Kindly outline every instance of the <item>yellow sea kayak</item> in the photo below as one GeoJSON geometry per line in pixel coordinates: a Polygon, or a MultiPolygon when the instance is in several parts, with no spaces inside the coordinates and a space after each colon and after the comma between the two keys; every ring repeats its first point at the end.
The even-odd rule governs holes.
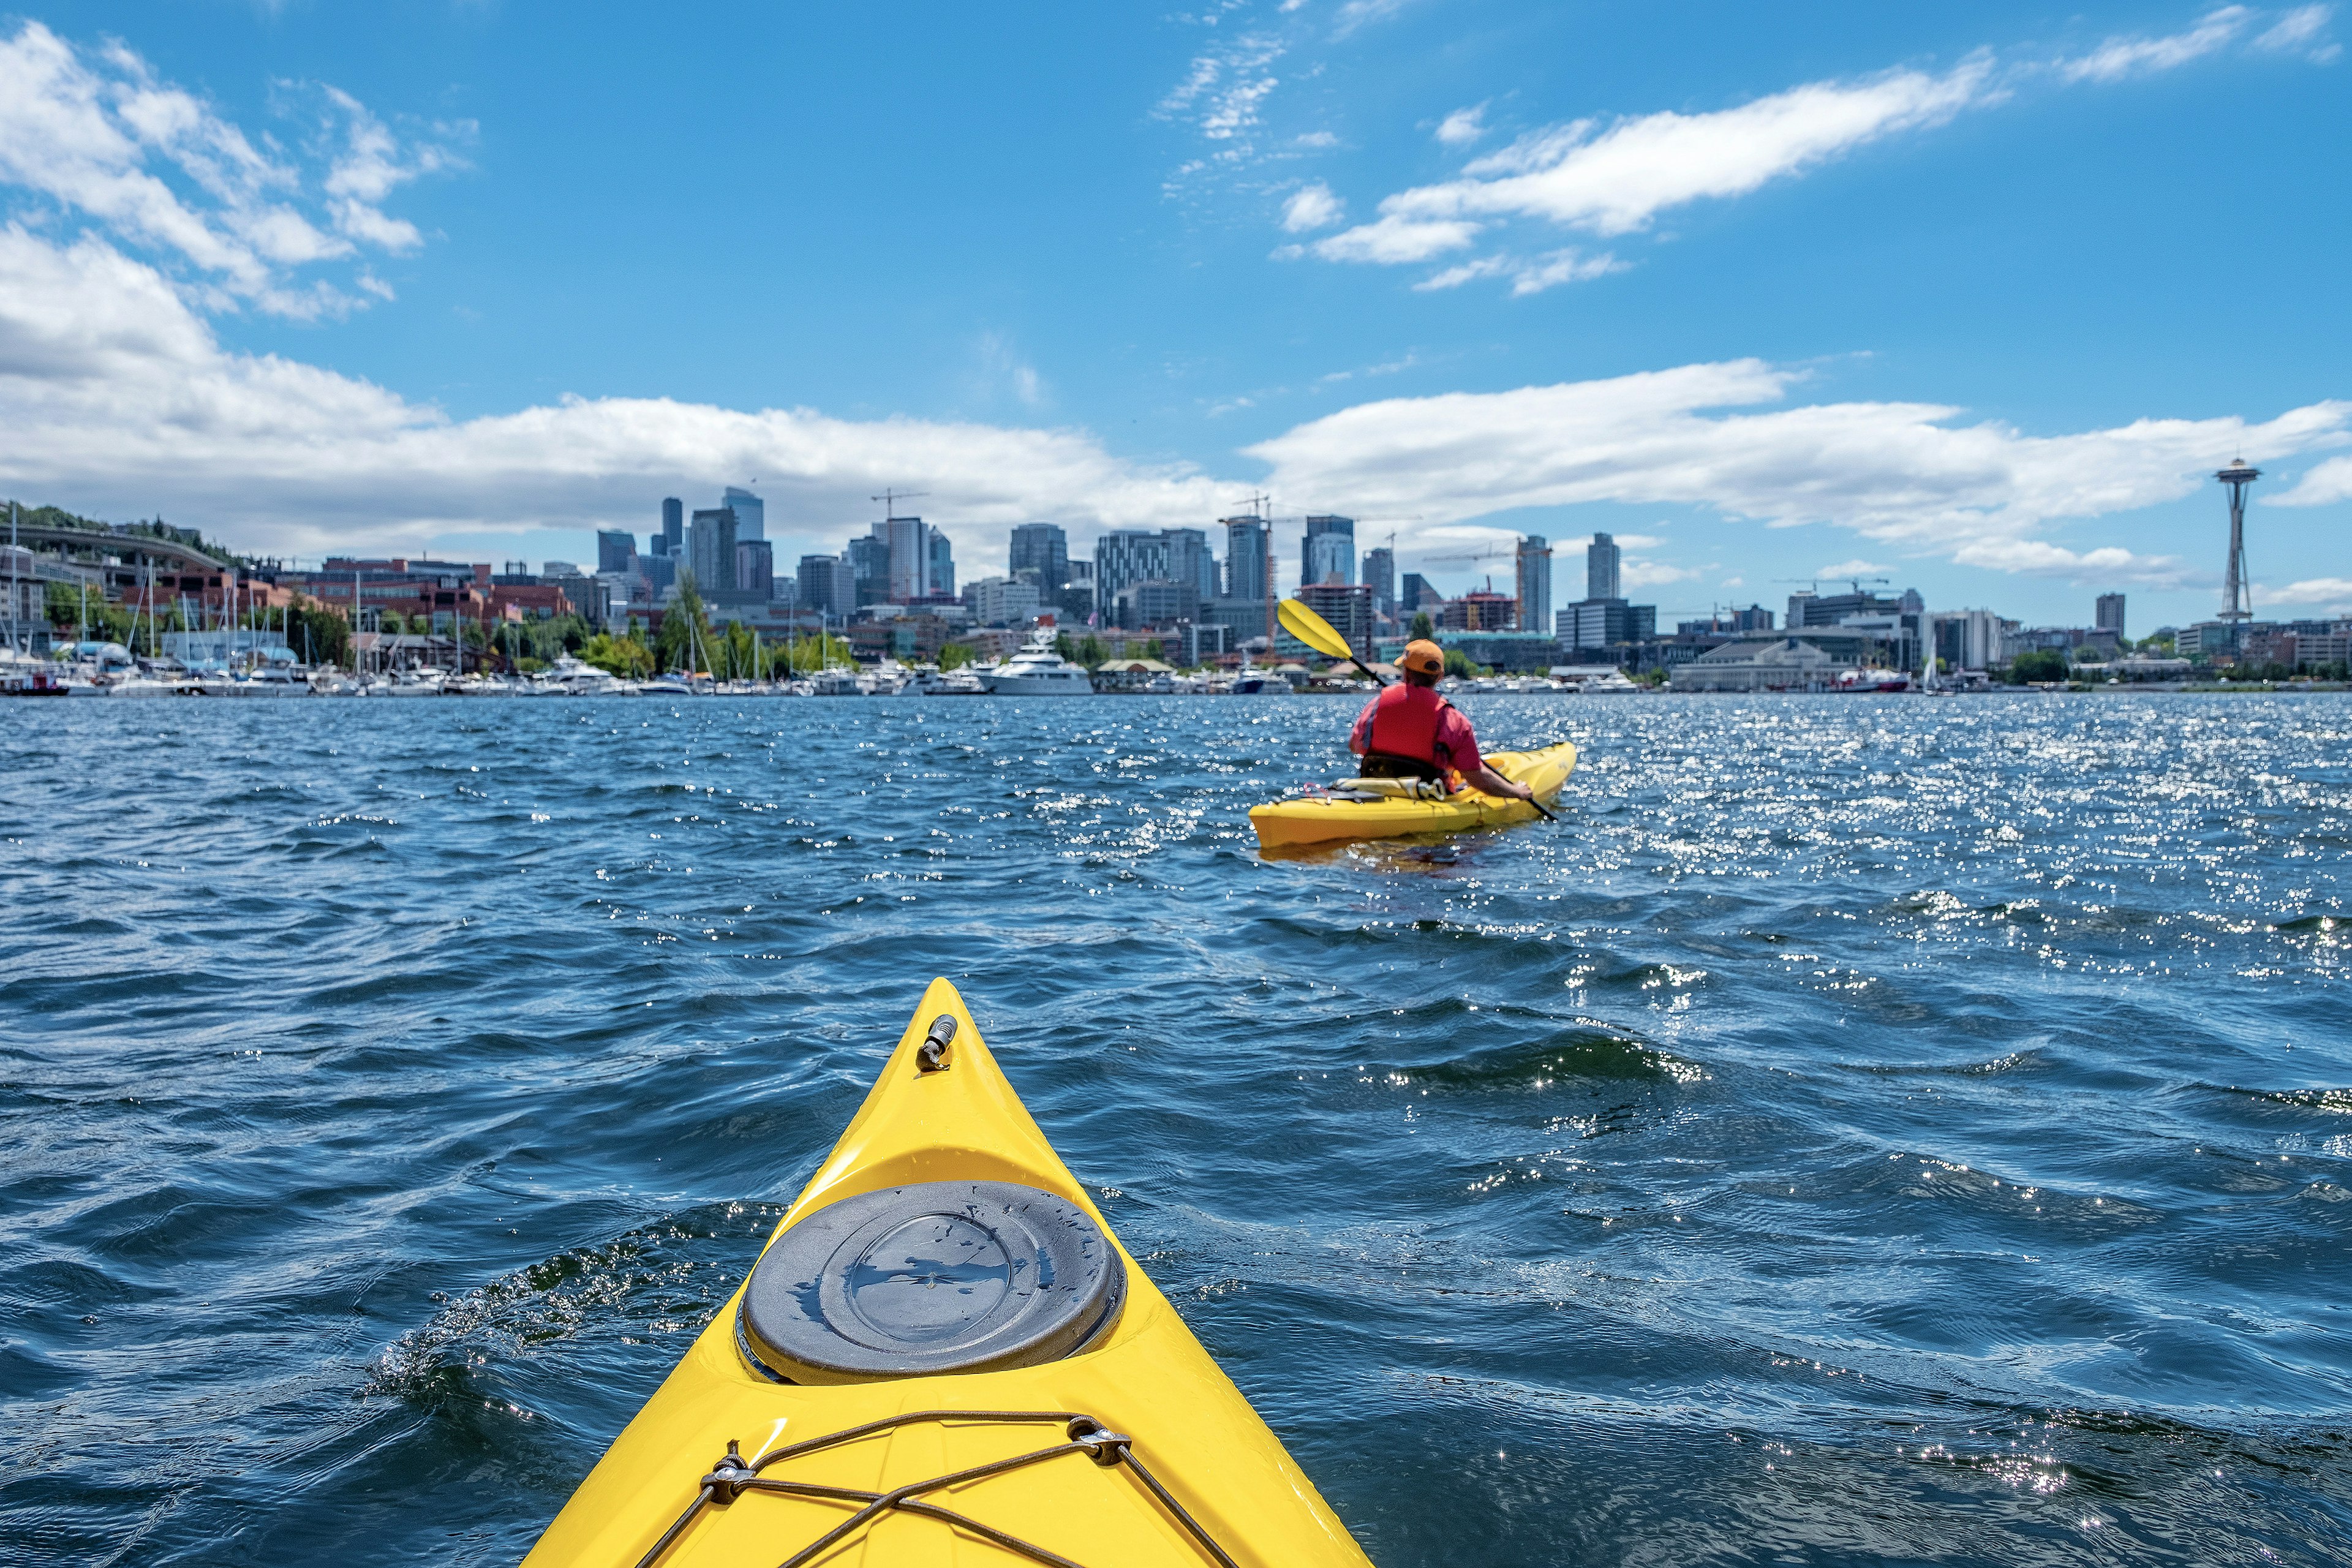
{"type": "Polygon", "coordinates": [[[582,1484],[526,1558],[527,1568],[957,1564],[1041,1563],[1114,1568],[1342,1564],[1369,1568],[1367,1558],[1256,1414],[1116,1238],[1013,1092],[952,985],[936,979],[863,1106],[778,1226],[758,1265],[582,1484]]]}
{"type": "MultiPolygon", "coordinates": [[[[1467,789],[1434,796],[1403,780],[1349,780],[1327,792],[1252,807],[1250,816],[1262,849],[1500,826],[1532,820],[1538,815],[1529,803],[1467,789]]],[[[1548,806],[1557,797],[1577,763],[1575,745],[1563,742],[1528,752],[1486,752],[1485,761],[1506,778],[1529,785],[1537,800],[1548,806]]]]}

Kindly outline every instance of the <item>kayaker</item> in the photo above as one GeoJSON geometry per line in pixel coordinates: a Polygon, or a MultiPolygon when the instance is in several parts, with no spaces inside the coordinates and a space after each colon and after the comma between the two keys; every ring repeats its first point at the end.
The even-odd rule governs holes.
{"type": "Polygon", "coordinates": [[[1398,663],[1403,679],[1384,689],[1361,710],[1349,742],[1351,752],[1362,758],[1361,776],[1422,778],[1457,787],[1463,783],[1491,795],[1531,800],[1531,788],[1504,777],[1483,762],[1469,720],[1433,689],[1444,669],[1443,651],[1431,640],[1416,639],[1408,643],[1398,663]]]}

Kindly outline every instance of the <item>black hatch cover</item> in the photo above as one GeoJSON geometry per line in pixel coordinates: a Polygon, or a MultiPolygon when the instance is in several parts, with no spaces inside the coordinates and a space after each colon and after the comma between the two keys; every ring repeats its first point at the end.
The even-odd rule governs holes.
{"type": "Polygon", "coordinates": [[[1029,1366],[1058,1360],[1089,1344],[1114,1323],[1127,1290],[1124,1260],[1084,1209],[1062,1198],[1025,1185],[997,1182],[951,1182],[898,1186],[846,1198],[803,1216],[770,1247],[751,1273],[738,1317],[738,1343],[754,1364],[782,1382],[826,1384],[1029,1366]]]}

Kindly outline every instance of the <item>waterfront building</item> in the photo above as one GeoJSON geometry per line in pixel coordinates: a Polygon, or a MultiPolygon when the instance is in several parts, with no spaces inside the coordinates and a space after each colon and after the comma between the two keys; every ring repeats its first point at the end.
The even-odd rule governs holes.
{"type": "Polygon", "coordinates": [[[1717,633],[1738,634],[1760,630],[1769,631],[1774,629],[1774,613],[1756,605],[1745,609],[1734,609],[1713,613],[1705,620],[1693,619],[1677,623],[1677,636],[1685,636],[1717,633]]]}
{"type": "Polygon", "coordinates": [[[1300,584],[1352,584],[1355,557],[1352,519],[1335,515],[1311,515],[1306,518],[1302,548],[1300,584]]]}
{"type": "Polygon", "coordinates": [[[1814,640],[1789,637],[1768,639],[1739,639],[1707,651],[1673,668],[1669,679],[1674,691],[1754,692],[1771,691],[1821,691],[1833,689],[1841,662],[1814,640]]]}
{"type": "Polygon", "coordinates": [[[1596,532],[1587,549],[1587,601],[1613,601],[1621,598],[1621,552],[1611,533],[1596,532]]]}
{"type": "Polygon", "coordinates": [[[1255,516],[1237,516],[1221,520],[1226,537],[1223,598],[1265,602],[1273,596],[1270,582],[1270,531],[1266,523],[1255,516]]]}
{"type": "Polygon", "coordinates": [[[1557,661],[1559,642],[1550,636],[1517,630],[1442,632],[1437,640],[1447,653],[1458,651],[1472,662],[1501,672],[1526,673],[1548,671],[1557,661]]]}
{"type": "Polygon", "coordinates": [[[1394,619],[1396,613],[1394,554],[1392,547],[1381,546],[1365,552],[1362,557],[1362,583],[1371,593],[1373,613],[1376,620],[1384,623],[1394,619]]]}
{"type": "Polygon", "coordinates": [[[1988,609],[1937,613],[1930,617],[1930,634],[1937,657],[1949,671],[1988,670],[2005,660],[2006,640],[2017,627],[1988,609]]]}
{"type": "Polygon", "coordinates": [[[2095,624],[2097,628],[2113,633],[2119,641],[2126,637],[2126,596],[2122,592],[2100,595],[2095,601],[2095,624]]]}
{"type": "Polygon", "coordinates": [[[746,489],[730,485],[724,489],[722,506],[737,515],[737,542],[764,540],[764,504],[761,498],[746,489]]]}
{"type": "Polygon", "coordinates": [[[1633,644],[1648,642],[1655,637],[1655,605],[1633,605],[1622,598],[1589,599],[1559,610],[1555,619],[1555,637],[1559,645],[1581,657],[1633,644]]]}
{"type": "Polygon", "coordinates": [[[1528,535],[1519,540],[1516,552],[1517,625],[1522,631],[1543,633],[1552,617],[1551,552],[1544,536],[1528,535]]]}
{"type": "Polygon", "coordinates": [[[1015,526],[1011,532],[1008,563],[1009,574],[1017,579],[1024,573],[1033,573],[1041,608],[1059,609],[1064,586],[1070,577],[1066,536],[1062,526],[1049,523],[1027,523],[1015,526]]]}

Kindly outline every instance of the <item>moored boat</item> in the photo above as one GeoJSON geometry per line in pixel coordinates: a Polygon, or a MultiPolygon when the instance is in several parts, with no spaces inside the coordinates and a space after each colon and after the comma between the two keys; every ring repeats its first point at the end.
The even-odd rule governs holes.
{"type": "Polygon", "coordinates": [[[820,1562],[936,1565],[1029,1561],[1111,1568],[1199,1568],[1202,1564],[1369,1568],[1364,1555],[1277,1440],[1118,1240],[1012,1090],[952,985],[935,979],[863,1105],[781,1223],[750,1277],[581,1485],[526,1559],[527,1568],[765,1568],[820,1562]]]}

